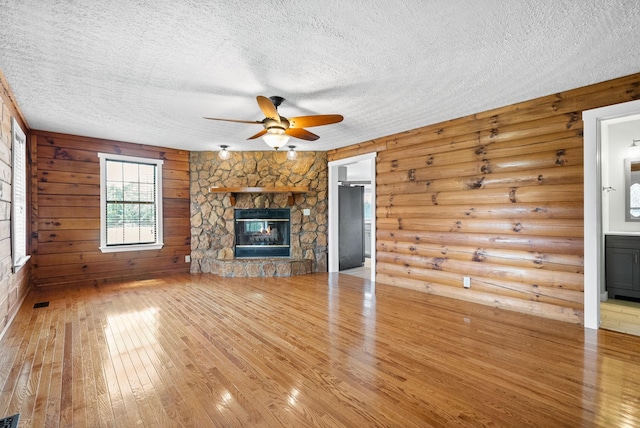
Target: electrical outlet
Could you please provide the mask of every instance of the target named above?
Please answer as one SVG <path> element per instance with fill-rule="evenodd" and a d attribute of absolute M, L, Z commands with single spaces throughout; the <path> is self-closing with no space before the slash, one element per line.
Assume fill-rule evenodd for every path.
<path fill-rule="evenodd" d="M 310 209 L 306 208 L 308 209 L 303 209 L 303 215 L 308 216 L 310 215 Z"/>
<path fill-rule="evenodd" d="M 463 277 L 463 282 L 464 288 L 470 288 L 471 286 L 471 281 L 470 277 L 466 276 Z"/>
<path fill-rule="evenodd" d="M 186 255 L 185 258 L 185 263 L 190 263 L 191 261 L 191 257 L 190 255 Z"/>

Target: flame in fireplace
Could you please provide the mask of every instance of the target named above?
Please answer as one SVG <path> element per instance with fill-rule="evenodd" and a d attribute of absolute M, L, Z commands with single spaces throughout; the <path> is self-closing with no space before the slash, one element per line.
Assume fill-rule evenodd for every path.
<path fill-rule="evenodd" d="M 270 235 L 272 234 L 272 230 L 274 230 L 273 226 L 270 223 L 265 230 L 262 225 L 261 225 L 259 234 L 263 234 Z"/>

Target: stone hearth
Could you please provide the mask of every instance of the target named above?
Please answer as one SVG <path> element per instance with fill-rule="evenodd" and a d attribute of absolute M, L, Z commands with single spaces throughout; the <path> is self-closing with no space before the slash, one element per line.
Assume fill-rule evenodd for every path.
<path fill-rule="evenodd" d="M 274 277 L 281 276 L 285 277 L 308 274 L 313 272 L 313 262 L 309 259 L 295 260 L 279 258 L 271 259 L 245 259 L 223 260 L 210 260 L 211 265 L 211 272 L 223 277 Z"/>

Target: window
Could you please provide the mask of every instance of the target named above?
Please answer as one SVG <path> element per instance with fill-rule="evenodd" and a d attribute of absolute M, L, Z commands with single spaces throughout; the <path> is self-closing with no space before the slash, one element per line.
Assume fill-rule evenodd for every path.
<path fill-rule="evenodd" d="M 12 118 L 12 170 L 13 174 L 12 193 L 12 216 L 11 220 L 12 230 L 12 259 L 13 271 L 15 272 L 29 260 L 30 256 L 27 255 L 27 221 L 26 186 L 27 182 L 26 161 L 26 136 L 15 119 L 16 118 Z"/>
<path fill-rule="evenodd" d="M 100 249 L 104 252 L 128 251 L 160 249 L 163 245 L 162 228 L 162 160 L 149 159 L 109 154 L 99 153 L 100 162 L 101 220 L 101 238 Z"/>

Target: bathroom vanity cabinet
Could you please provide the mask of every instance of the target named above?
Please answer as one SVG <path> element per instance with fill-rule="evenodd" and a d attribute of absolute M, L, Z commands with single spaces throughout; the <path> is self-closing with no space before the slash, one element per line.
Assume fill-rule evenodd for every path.
<path fill-rule="evenodd" d="M 640 299 L 640 236 L 605 235 L 605 259 L 606 287 L 609 298 L 629 298 Z"/>

